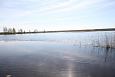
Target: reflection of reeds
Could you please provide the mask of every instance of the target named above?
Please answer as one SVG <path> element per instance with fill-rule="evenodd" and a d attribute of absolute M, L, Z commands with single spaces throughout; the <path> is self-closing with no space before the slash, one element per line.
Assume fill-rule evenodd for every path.
<path fill-rule="evenodd" d="M 113 41 L 112 44 L 113 42 L 113 47 L 115 47 L 115 31 L 113 34 Z"/>
<path fill-rule="evenodd" d="M 110 43 L 111 38 L 110 40 L 107 34 L 105 34 L 105 45 L 103 45 L 107 48 L 111 48 L 112 44 L 111 46 Z"/>

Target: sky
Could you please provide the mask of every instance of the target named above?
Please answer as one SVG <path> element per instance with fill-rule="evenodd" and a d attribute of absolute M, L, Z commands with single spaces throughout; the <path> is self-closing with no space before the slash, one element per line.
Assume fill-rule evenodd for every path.
<path fill-rule="evenodd" d="M 1 32 L 4 26 L 5 28 L 5 26 L 9 28 L 12 27 L 16 28 L 17 30 L 21 28 L 27 30 L 31 30 L 35 29 L 42 30 L 58 30 L 83 29 L 102 28 L 115 28 L 115 0 L 0 0 L 0 30 Z"/>

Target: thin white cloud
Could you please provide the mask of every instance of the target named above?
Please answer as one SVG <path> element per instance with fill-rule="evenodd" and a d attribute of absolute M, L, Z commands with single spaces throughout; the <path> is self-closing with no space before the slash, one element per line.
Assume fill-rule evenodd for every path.
<path fill-rule="evenodd" d="M 41 22 L 50 23 L 59 21 L 60 24 L 68 21 L 68 22 L 72 22 L 68 20 L 70 20 L 70 18 L 75 20 L 74 18 L 70 17 L 71 18 L 67 17 L 67 18 L 64 16 L 60 16 L 61 13 L 62 14 L 64 15 L 66 12 L 70 12 L 74 14 L 73 16 L 77 15 L 77 12 L 83 11 L 83 12 L 87 11 L 87 9 L 89 10 L 88 8 L 92 8 L 90 10 L 99 9 L 101 8 L 110 6 L 115 4 L 115 1 L 109 0 L 62 0 L 64 1 L 60 0 L 49 0 L 51 1 L 47 0 L 16 0 L 13 2 L 2 2 L 4 3 L 0 9 L 1 10 L 0 15 L 1 18 L 2 16 L 2 20 L 0 22 L 4 22 L 4 23 L 8 22 L 15 23 L 20 23 L 31 22 L 33 23 L 38 21 Z M 50 17 L 49 14 L 52 15 L 50 14 L 55 14 L 55 16 Z M 76 14 L 72 11 L 77 11 Z M 76 24 L 75 22 L 77 21 L 71 21 L 74 22 Z M 96 6 L 96 8 L 94 7 L 92 6 Z M 8 1 L 6 0 L 5 0 L 3 1 Z M 79 19 L 81 18 L 79 17 L 78 17 Z M 80 25 L 82 23 L 81 21 Z M 12 1 L 14 0 L 10 0 Z M 59 12 L 60 14 L 58 14 Z M 56 16 L 58 17 L 55 17 Z"/>
<path fill-rule="evenodd" d="M 31 10 L 30 14 L 34 13 L 33 14 L 39 13 L 37 14 L 44 14 L 55 13 L 64 12 L 68 12 L 74 10 L 84 10 L 86 8 L 91 7 L 95 5 L 99 5 L 97 6 L 101 5 L 102 2 L 105 2 L 105 0 L 81 0 L 83 1 L 79 0 L 69 0 L 67 1 L 62 3 L 56 4 L 55 3 L 51 5 L 40 7 L 40 9 L 39 10 L 35 9 Z M 108 5 L 108 3 L 106 3 L 103 5 Z"/>
<path fill-rule="evenodd" d="M 77 0 L 79 1 L 74 0 L 70 0 L 70 1 L 63 3 L 59 5 L 54 5 L 53 7 L 53 5 L 44 9 L 44 8 L 41 10 L 39 11 L 47 13 L 48 12 L 52 13 L 53 12 L 65 12 L 73 10 L 79 10 L 80 8 L 80 10 L 84 8 L 91 7 L 93 5 L 101 2 L 105 0 L 81 0 L 83 1 Z"/>
<path fill-rule="evenodd" d="M 104 2 L 108 1 L 108 2 L 109 3 L 104 3 L 102 7 L 100 8 L 108 6 L 115 4 L 110 2 L 109 1 L 110 0 L 53 0 L 49 1 L 45 0 L 44 1 L 32 0 L 20 0 L 12 1 L 8 1 L 4 0 L 7 2 L 5 3 L 4 1 L 4 5 L 3 8 L 4 6 L 3 10 L 4 8 L 3 12 L 5 12 L 6 12 L 6 16 L 8 13 L 7 13 L 8 11 L 10 15 L 14 17 L 16 17 L 17 15 L 17 17 L 33 15 L 33 16 L 43 14 L 41 15 L 45 14 L 54 13 L 64 12 L 68 12 L 74 10 L 79 10 L 77 11 L 81 10 L 84 10 L 86 8 L 91 7 L 95 5 L 101 6 L 103 2 Z M 2 13 L 2 16 L 5 16 L 4 13 Z"/>
<path fill-rule="evenodd" d="M 68 0 L 68 1 L 61 3 L 55 4 L 57 3 L 51 4 L 53 5 L 46 6 L 41 8 L 40 11 L 44 11 L 53 10 L 57 8 L 60 8 L 70 5 L 75 1 L 77 0 Z"/>

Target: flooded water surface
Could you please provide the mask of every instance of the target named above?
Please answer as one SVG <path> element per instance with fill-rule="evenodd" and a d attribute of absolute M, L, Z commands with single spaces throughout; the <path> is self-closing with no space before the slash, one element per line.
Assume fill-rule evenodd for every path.
<path fill-rule="evenodd" d="M 91 46 L 93 45 L 92 41 L 95 41 L 95 39 L 99 38 L 101 39 L 105 37 L 96 37 L 100 35 L 104 36 L 98 32 L 93 32 L 91 33 L 87 32 L 85 33 L 51 33 L 39 34 L 11 35 L 1 35 L 0 38 L 0 77 L 115 77 L 115 49 L 113 48 L 108 48 Z M 109 34 L 108 32 L 109 36 L 111 33 Z"/>

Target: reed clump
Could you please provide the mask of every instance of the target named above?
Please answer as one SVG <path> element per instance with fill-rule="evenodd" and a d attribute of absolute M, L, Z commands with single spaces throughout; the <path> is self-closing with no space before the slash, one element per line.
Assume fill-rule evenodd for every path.
<path fill-rule="evenodd" d="M 100 36 L 98 35 L 97 39 L 96 39 L 94 43 L 93 41 L 93 46 L 98 47 L 103 47 L 108 49 L 111 48 L 115 48 L 115 32 L 114 35 L 111 31 L 111 33 L 107 33 L 103 34 Z"/>

